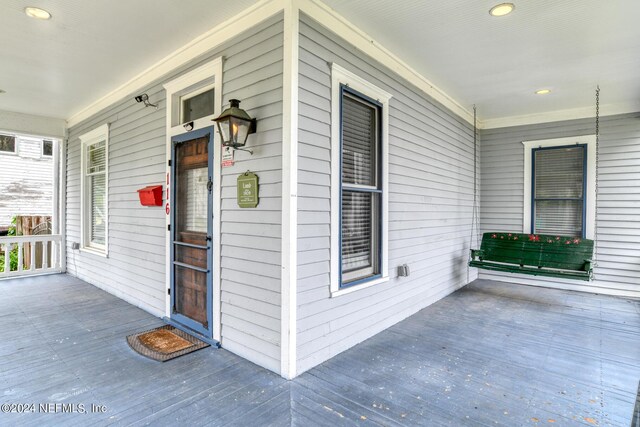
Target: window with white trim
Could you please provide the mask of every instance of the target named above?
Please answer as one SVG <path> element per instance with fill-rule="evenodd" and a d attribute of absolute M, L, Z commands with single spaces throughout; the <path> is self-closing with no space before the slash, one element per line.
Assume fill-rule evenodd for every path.
<path fill-rule="evenodd" d="M 17 143 L 15 135 L 0 134 L 0 153 L 8 153 L 13 154 L 17 153 Z"/>
<path fill-rule="evenodd" d="M 549 234 L 584 237 L 584 215 L 586 211 L 586 166 L 587 154 L 585 145 L 574 145 L 570 146 L 534 148 L 532 154 L 532 221 L 532 234 Z"/>
<path fill-rule="evenodd" d="M 80 137 L 82 147 L 81 174 L 81 212 L 82 248 L 105 254 L 107 253 L 108 206 L 108 126 L 106 124 Z"/>
<path fill-rule="evenodd" d="M 577 236 L 594 239 L 595 209 L 595 135 L 590 135 L 530 141 L 523 141 L 524 149 L 524 186 L 523 233 Z"/>
<path fill-rule="evenodd" d="M 388 242 L 388 191 L 387 187 L 388 163 L 388 108 L 391 95 L 341 67 L 333 63 L 332 68 L 332 196 L 331 258 L 331 291 L 334 296 L 388 280 Z"/>

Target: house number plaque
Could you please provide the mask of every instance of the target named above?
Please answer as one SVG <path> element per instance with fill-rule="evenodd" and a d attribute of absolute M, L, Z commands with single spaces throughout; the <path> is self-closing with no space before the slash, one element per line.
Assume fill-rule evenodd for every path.
<path fill-rule="evenodd" d="M 259 201 L 258 195 L 259 191 L 258 176 L 250 171 L 248 171 L 237 177 L 237 202 L 239 207 L 244 208 L 254 208 L 258 205 Z"/>

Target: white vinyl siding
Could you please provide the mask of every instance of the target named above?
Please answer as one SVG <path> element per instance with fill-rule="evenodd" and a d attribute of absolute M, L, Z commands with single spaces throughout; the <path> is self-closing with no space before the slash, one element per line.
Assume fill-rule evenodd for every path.
<path fill-rule="evenodd" d="M 107 254 L 108 194 L 108 136 L 109 126 L 105 124 L 79 137 L 82 144 L 82 167 L 81 171 L 82 187 L 81 199 L 82 247 L 103 254 Z"/>
<path fill-rule="evenodd" d="M 158 316 L 164 316 L 167 295 L 165 278 L 166 242 L 166 215 L 164 207 L 142 207 L 136 190 L 151 185 L 166 185 L 166 115 L 167 102 L 164 84 L 223 55 L 223 101 L 233 98 L 242 99 L 242 107 L 258 120 L 258 130 L 249 143 L 255 154 L 236 153 L 234 166 L 222 169 L 221 190 L 221 258 L 215 261 L 221 266 L 221 294 L 215 302 L 221 311 L 222 347 L 275 372 L 280 372 L 280 326 L 282 115 L 283 24 L 281 14 L 269 19 L 185 66 L 170 73 L 142 90 L 158 108 L 146 108 L 127 97 L 92 117 L 70 128 L 67 156 L 67 271 Z M 78 136 L 105 122 L 110 122 L 108 183 L 109 191 L 109 257 L 105 259 L 86 252 L 72 250 L 69 246 L 80 238 L 80 147 Z M 239 209 L 236 198 L 236 178 L 247 169 L 255 172 L 260 178 L 260 203 L 256 209 Z"/>
<path fill-rule="evenodd" d="M 640 113 L 603 117 L 600 122 L 600 150 L 598 166 L 599 181 L 597 203 L 597 265 L 595 269 L 595 280 L 591 282 L 579 282 L 540 277 L 532 278 L 518 275 L 487 272 L 482 272 L 480 277 L 568 289 L 640 297 L 640 174 Z M 521 232 L 526 215 L 524 209 L 524 161 L 522 141 L 543 141 L 560 138 L 566 141 L 561 145 L 567 145 L 576 140 L 575 135 L 593 135 L 595 128 L 595 118 L 482 130 L 481 231 Z M 589 142 L 588 164 L 595 164 L 595 156 L 590 155 L 593 142 Z M 587 238 L 593 238 L 596 234 L 589 231 L 589 221 L 587 221 Z M 590 181 L 587 186 L 587 196 L 593 187 Z M 588 174 L 596 171 L 588 166 Z"/>
<path fill-rule="evenodd" d="M 12 217 L 16 215 L 44 215 L 51 216 L 53 212 L 53 202 L 54 162 L 52 156 L 41 156 L 42 138 L 31 137 L 20 135 L 16 135 L 16 153 L 0 153 L 0 229 L 9 226 Z M 58 142 L 56 140 L 53 147 L 57 147 Z"/>
<path fill-rule="evenodd" d="M 470 125 L 382 64 L 376 62 L 304 14 L 300 23 L 299 78 L 298 233 L 297 330 L 298 370 L 299 374 L 383 330 L 463 286 L 467 281 L 467 261 L 473 200 L 473 131 Z M 333 82 L 332 64 L 340 66 L 391 95 L 388 110 L 388 163 L 388 213 L 383 223 L 388 223 L 388 266 L 380 272 L 389 276 L 385 281 L 367 287 L 351 286 L 338 291 L 354 291 L 337 296 L 333 290 L 332 225 L 340 209 L 332 207 L 334 152 L 332 116 Z M 406 263 L 411 269 L 410 277 L 397 277 L 397 266 Z M 472 270 L 470 280 L 476 276 Z M 362 93 L 368 93 L 349 85 Z"/>

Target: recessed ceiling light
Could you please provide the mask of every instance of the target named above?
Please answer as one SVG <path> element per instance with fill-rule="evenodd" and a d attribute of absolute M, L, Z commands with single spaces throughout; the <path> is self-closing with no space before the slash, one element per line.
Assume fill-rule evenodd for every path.
<path fill-rule="evenodd" d="M 491 8 L 489 12 L 491 16 L 500 17 L 500 16 L 504 16 L 510 13 L 515 9 L 515 5 L 512 3 L 501 3 Z"/>
<path fill-rule="evenodd" d="M 535 94 L 541 95 L 545 95 L 551 93 L 551 90 L 549 89 L 542 89 L 535 91 Z"/>
<path fill-rule="evenodd" d="M 36 19 L 43 20 L 47 20 L 51 18 L 51 14 L 47 11 L 43 9 L 36 7 L 26 7 L 24 10 L 25 14 L 29 17 Z"/>

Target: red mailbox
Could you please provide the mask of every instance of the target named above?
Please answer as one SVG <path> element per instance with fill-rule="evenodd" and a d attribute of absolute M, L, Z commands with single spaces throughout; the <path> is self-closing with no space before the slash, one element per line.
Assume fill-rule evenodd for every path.
<path fill-rule="evenodd" d="M 154 185 L 152 186 L 148 186 L 144 188 L 137 190 L 139 195 L 140 203 L 144 206 L 162 206 L 163 198 L 163 194 L 162 185 Z"/>

